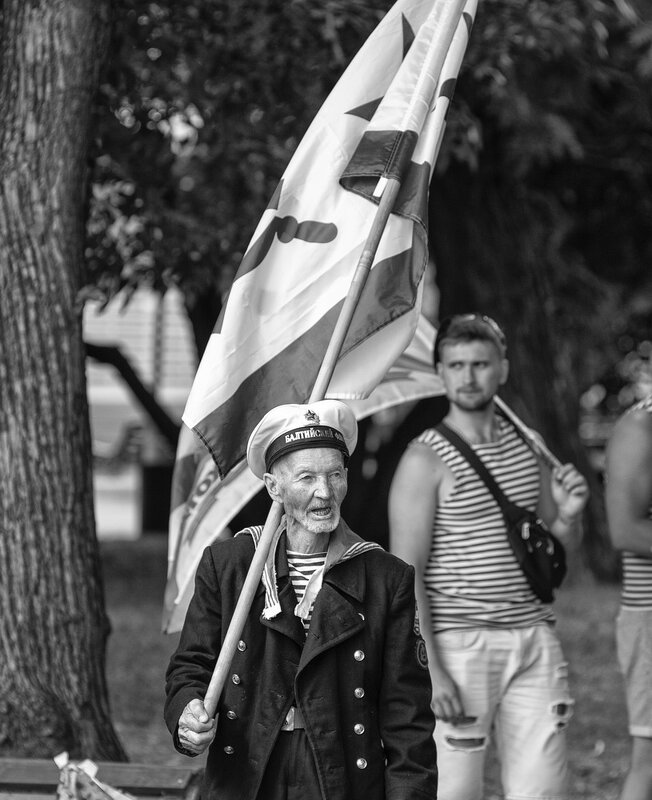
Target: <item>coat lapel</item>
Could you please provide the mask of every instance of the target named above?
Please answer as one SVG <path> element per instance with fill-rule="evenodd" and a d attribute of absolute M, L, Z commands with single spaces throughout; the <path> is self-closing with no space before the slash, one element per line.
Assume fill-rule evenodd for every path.
<path fill-rule="evenodd" d="M 355 601 L 361 601 L 365 591 L 365 573 L 362 559 L 356 558 L 337 565 L 325 575 L 324 582 L 315 602 L 310 626 L 303 650 L 299 666 L 299 672 L 314 658 L 324 651 L 337 645 L 344 640 L 352 636 L 364 627 L 364 620 L 356 608 Z"/>
<path fill-rule="evenodd" d="M 286 547 L 286 532 L 282 532 L 278 541 L 274 561 L 279 603 L 282 611 L 276 616 L 261 620 L 264 625 L 294 640 L 303 647 L 300 668 L 320 653 L 353 635 L 363 627 L 364 621 L 352 601 L 360 602 L 364 596 L 366 576 L 363 559 L 358 558 L 362 548 L 366 549 L 378 547 L 375 543 L 365 542 L 348 528 L 344 520 L 340 521 L 329 547 L 324 578 L 315 600 L 310 627 L 307 637 L 300 619 L 294 614 L 297 601 L 290 579 Z"/>

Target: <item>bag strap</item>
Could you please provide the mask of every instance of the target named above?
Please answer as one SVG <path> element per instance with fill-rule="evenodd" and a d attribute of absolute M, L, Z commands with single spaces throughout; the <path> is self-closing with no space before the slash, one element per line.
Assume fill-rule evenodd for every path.
<path fill-rule="evenodd" d="M 504 412 L 502 408 L 498 406 L 495 413 L 499 416 L 511 426 L 519 437 L 525 444 L 528 448 L 535 456 L 539 460 L 542 456 L 541 452 L 536 447 L 533 442 L 525 433 L 518 424 L 511 420 L 509 416 Z"/>
<path fill-rule="evenodd" d="M 483 481 L 503 512 L 512 504 L 501 489 L 486 466 L 468 443 L 445 423 L 442 421 L 434 428 L 458 450 L 476 472 L 479 478 Z"/>

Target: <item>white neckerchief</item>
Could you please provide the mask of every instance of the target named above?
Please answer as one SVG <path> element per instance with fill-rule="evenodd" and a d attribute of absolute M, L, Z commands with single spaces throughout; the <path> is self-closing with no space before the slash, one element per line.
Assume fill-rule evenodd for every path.
<path fill-rule="evenodd" d="M 307 584 L 303 598 L 295 607 L 294 614 L 302 619 L 308 619 L 311 607 L 322 586 L 324 576 L 329 569 L 338 564 L 374 549 L 383 549 L 379 544 L 365 541 L 351 530 L 341 519 L 339 525 L 331 535 L 325 564 L 314 572 Z M 281 611 L 278 593 L 276 570 L 276 553 L 279 539 L 286 527 L 285 515 L 274 535 L 262 576 L 262 580 L 265 590 L 265 605 L 262 617 L 269 619 L 276 617 Z M 262 533 L 262 525 L 241 530 L 237 535 L 250 534 L 257 549 Z"/>

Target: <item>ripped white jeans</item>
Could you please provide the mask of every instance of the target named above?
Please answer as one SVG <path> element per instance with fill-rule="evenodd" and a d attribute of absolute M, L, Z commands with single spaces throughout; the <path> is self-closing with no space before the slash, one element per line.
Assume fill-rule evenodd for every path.
<path fill-rule="evenodd" d="M 477 719 L 459 727 L 437 719 L 435 734 L 438 751 L 439 786 L 438 800 L 482 800 L 484 767 L 487 743 L 492 736 L 501 761 L 501 777 L 506 800 L 566 800 L 568 775 L 565 728 L 572 714 L 573 702 L 569 694 L 566 664 L 557 635 L 547 623 L 524 628 L 456 630 L 436 634 L 435 639 L 441 662 L 459 687 L 466 716 Z"/>

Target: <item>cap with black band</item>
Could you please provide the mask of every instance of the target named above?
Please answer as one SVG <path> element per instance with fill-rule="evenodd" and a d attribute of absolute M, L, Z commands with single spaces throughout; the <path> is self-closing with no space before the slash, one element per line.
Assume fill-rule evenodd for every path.
<path fill-rule="evenodd" d="M 279 458 L 298 450 L 318 447 L 338 449 L 346 459 L 354 450 L 357 440 L 357 422 L 352 411 L 345 403 L 335 400 L 324 400 L 309 404 L 289 404 L 276 407 L 268 412 L 258 424 L 250 436 L 247 447 L 247 460 L 250 468 L 254 474 L 261 478 Z"/>

